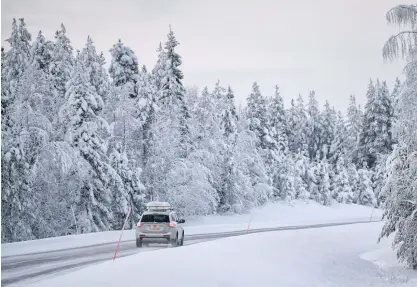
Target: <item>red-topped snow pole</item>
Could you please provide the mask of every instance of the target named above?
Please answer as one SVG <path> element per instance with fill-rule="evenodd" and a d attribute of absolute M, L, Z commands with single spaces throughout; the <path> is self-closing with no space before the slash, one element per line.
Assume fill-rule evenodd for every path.
<path fill-rule="evenodd" d="M 126 223 L 130 215 L 131 211 L 131 207 L 130 207 L 127 215 L 125 219 L 124 223 L 122 227 L 121 233 L 117 244 L 115 252 L 113 257 L 113 261 L 115 260 L 117 253 L 120 243 L 123 233 Z"/>

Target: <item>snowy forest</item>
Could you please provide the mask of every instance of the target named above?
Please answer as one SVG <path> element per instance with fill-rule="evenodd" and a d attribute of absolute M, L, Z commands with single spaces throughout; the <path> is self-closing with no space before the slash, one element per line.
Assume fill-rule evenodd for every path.
<path fill-rule="evenodd" d="M 183 86 L 182 59 L 175 49 L 179 44 L 170 26 L 164 44 L 159 44 L 157 61 L 153 67 L 144 67 L 134 51 L 119 40 L 110 48 L 111 60 L 108 70 L 103 53 L 96 50 L 93 39 L 89 35 L 82 50 L 74 50 L 63 24 L 49 40 L 40 31 L 35 38 L 29 32 L 23 18 L 13 20 L 8 50 L 1 49 L 1 176 L 2 218 L 1 235 L 2 243 L 66 235 L 120 229 L 130 209 L 132 213 L 127 228 L 134 226 L 146 202 L 153 200 L 167 201 L 184 216 L 246 212 L 269 201 L 314 200 L 326 206 L 336 202 L 386 208 L 385 216 L 387 220 L 381 237 L 395 232 L 399 258 L 411 266 L 417 268 L 417 106 L 417 65 L 416 34 L 417 6 L 400 5 L 387 12 L 387 22 L 410 28 L 388 39 L 382 53 L 387 60 L 399 57 L 406 59 L 405 82 L 398 80 L 390 86 L 382 79 L 370 79 L 362 97 L 366 97 L 366 106 L 357 105 L 355 96 L 350 95 L 350 104 L 346 111 L 336 111 L 329 102 L 318 103 L 314 90 L 307 95 L 296 95 L 286 108 L 283 98 L 295 95 L 281 95 L 279 86 L 270 87 L 270 93 L 262 94 L 256 81 L 248 93 L 244 107 L 236 109 L 233 88 L 218 81 L 212 90 Z"/>

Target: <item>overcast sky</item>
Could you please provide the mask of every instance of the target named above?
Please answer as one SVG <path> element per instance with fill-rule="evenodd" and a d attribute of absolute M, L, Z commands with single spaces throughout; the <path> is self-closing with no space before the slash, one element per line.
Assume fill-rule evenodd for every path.
<path fill-rule="evenodd" d="M 152 68 L 157 58 L 156 50 L 160 41 L 165 42 L 170 23 L 179 42 L 178 52 L 183 58 L 184 84 L 201 87 L 207 86 L 211 89 L 218 79 L 226 86 L 230 84 L 235 92 L 237 104 L 241 103 L 251 91 L 252 82 L 257 80 L 264 95 L 273 95 L 274 85 L 278 84 L 286 103 L 301 93 L 307 99 L 309 89 L 314 89 L 321 105 L 327 100 L 338 109 L 345 110 L 348 104 L 350 94 L 355 94 L 359 103 L 364 104 L 367 85 L 371 77 L 385 79 L 391 88 L 396 77 L 401 76 L 403 62 L 384 63 L 381 53 L 382 46 L 388 37 L 399 31 L 398 27 L 388 27 L 384 14 L 392 7 L 399 4 L 412 4 L 416 0 L 259 0 L 255 1 L 243 0 L 73 0 L 2 0 L 1 23 L 2 46 L 10 33 L 12 18 L 24 17 L 30 31 L 35 38 L 39 29 L 50 39 L 63 21 L 74 48 L 81 50 L 89 34 L 99 51 L 104 51 L 109 63 L 109 50 L 119 37 L 135 51 L 140 63 Z"/>

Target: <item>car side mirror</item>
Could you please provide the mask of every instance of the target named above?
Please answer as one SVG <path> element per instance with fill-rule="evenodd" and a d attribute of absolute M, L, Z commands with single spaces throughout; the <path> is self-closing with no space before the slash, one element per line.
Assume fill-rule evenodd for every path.
<path fill-rule="evenodd" d="M 185 223 L 185 220 L 184 219 L 180 219 L 179 218 L 178 223 Z"/>

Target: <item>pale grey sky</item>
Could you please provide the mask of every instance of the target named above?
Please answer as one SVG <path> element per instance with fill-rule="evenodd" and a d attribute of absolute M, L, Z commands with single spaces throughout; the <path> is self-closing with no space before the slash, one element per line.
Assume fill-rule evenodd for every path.
<path fill-rule="evenodd" d="M 398 27 L 389 27 L 385 20 L 385 13 L 392 7 L 399 4 L 413 4 L 414 0 L 253 0 L 116 0 L 2 0 L 1 36 L 2 42 L 9 36 L 12 18 L 24 17 L 34 38 L 41 29 L 45 36 L 52 40 L 55 31 L 64 23 L 74 48 L 82 49 L 89 34 L 100 51 L 104 51 L 109 63 L 110 57 L 109 50 L 119 37 L 135 51 L 140 63 L 152 69 L 157 57 L 156 49 L 160 41 L 164 42 L 170 23 L 180 43 L 178 51 L 183 58 L 184 83 L 188 85 L 207 86 L 211 89 L 219 78 L 224 86 L 230 84 L 235 92 L 237 104 L 243 102 L 251 90 L 252 81 L 258 81 L 264 95 L 272 95 L 275 83 L 279 85 L 286 103 L 301 93 L 306 101 L 309 89 L 314 89 L 321 105 L 327 100 L 338 109 L 345 111 L 351 94 L 355 94 L 359 103 L 364 104 L 367 85 L 370 77 L 386 79 L 391 89 L 395 77 L 401 76 L 403 62 L 384 63 L 381 53 L 382 46 L 388 37 L 399 31 Z"/>

